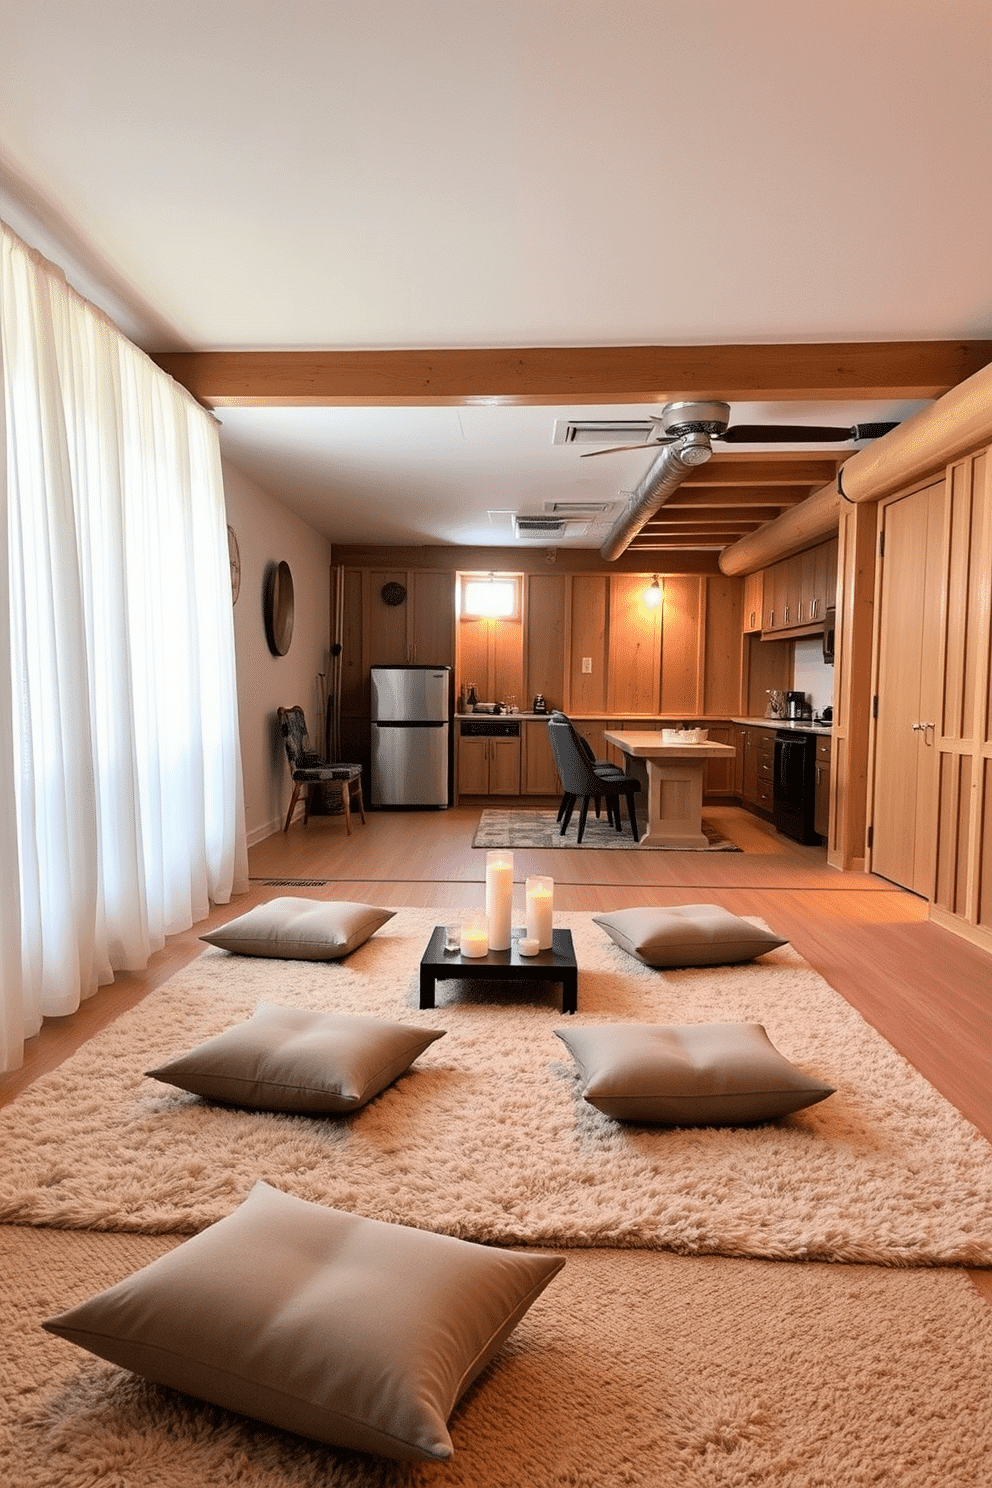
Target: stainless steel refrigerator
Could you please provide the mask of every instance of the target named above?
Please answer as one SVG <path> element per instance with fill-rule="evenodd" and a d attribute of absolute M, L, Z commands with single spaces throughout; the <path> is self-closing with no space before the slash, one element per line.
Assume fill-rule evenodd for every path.
<path fill-rule="evenodd" d="M 452 755 L 453 675 L 450 666 L 408 665 L 371 667 L 371 806 L 376 807 L 449 807 L 452 802 Z"/>

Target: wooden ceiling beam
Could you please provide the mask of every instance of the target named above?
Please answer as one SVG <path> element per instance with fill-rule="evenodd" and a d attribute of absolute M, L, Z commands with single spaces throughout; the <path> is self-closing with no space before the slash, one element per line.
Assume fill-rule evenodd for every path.
<path fill-rule="evenodd" d="M 656 517 L 651 518 L 642 530 L 655 531 L 663 527 L 710 526 L 717 527 L 736 526 L 740 524 L 760 525 L 773 520 L 780 515 L 783 508 L 769 507 L 724 507 L 711 511 L 705 510 L 670 509 L 666 503 Z"/>
<path fill-rule="evenodd" d="M 737 487 L 724 487 L 697 488 L 690 490 L 681 488 L 670 496 L 664 507 L 691 510 L 721 509 L 745 504 L 779 509 L 798 504 L 810 494 L 810 489 L 805 487 L 785 487 L 759 492 L 748 486 Z"/>
<path fill-rule="evenodd" d="M 802 456 L 793 452 L 781 456 L 767 452 L 747 454 L 723 455 L 717 450 L 710 460 L 694 469 L 682 484 L 681 490 L 710 486 L 802 486 L 808 490 L 819 488 L 833 479 L 837 470 L 850 456 L 850 450 L 838 457 L 815 455 Z"/>
<path fill-rule="evenodd" d="M 643 532 L 628 545 L 627 551 L 638 552 L 644 551 L 706 547 L 723 548 L 742 539 L 741 531 L 724 530 L 717 532 L 696 532 L 654 535 Z"/>
<path fill-rule="evenodd" d="M 160 352 L 154 360 L 206 406 L 337 406 L 471 404 L 566 404 L 661 403 L 684 398 L 713 398 L 730 402 L 883 398 L 924 399 L 937 398 L 992 361 L 992 341 L 956 340 L 948 341 L 687 346 L 564 347 L 335 351 L 330 350 Z"/>

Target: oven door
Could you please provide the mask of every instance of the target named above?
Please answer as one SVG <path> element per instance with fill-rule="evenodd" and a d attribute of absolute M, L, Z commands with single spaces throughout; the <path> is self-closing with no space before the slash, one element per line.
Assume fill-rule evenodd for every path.
<path fill-rule="evenodd" d="M 820 839 L 813 826 L 815 802 L 815 736 L 795 731 L 781 730 L 776 733 L 773 787 L 773 822 L 777 830 L 796 841 L 807 845 L 818 844 Z"/>

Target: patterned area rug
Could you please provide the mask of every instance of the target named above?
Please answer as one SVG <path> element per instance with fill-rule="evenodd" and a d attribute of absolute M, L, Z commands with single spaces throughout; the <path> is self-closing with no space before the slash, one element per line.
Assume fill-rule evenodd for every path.
<path fill-rule="evenodd" d="M 576 842 L 578 825 L 577 813 L 573 815 L 566 836 L 562 837 L 555 811 L 534 809 L 509 809 L 489 808 L 483 810 L 472 845 L 479 848 L 540 848 L 557 849 L 577 847 L 613 850 L 622 849 L 676 851 L 741 852 L 740 848 L 720 834 L 711 824 L 703 820 L 702 829 L 707 839 L 707 846 L 699 848 L 667 847 L 650 844 L 642 847 L 634 841 L 626 819 L 623 832 L 619 833 L 602 817 L 597 819 L 590 811 L 581 845 Z"/>

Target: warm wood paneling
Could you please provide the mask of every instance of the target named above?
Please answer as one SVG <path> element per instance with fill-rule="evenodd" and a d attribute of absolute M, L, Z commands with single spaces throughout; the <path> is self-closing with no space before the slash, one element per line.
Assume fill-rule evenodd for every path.
<path fill-rule="evenodd" d="M 406 588 L 407 576 L 406 570 L 374 569 L 369 573 L 369 595 L 368 600 L 370 621 L 367 639 L 369 665 L 396 665 L 408 662 L 407 626 L 408 622 L 407 607 L 409 596 L 400 605 L 388 605 L 382 597 L 382 591 L 385 585 L 396 582 Z"/>
<path fill-rule="evenodd" d="M 364 577 L 362 573 L 354 570 L 344 570 L 342 578 L 343 590 L 342 625 L 340 640 L 342 645 L 341 666 L 341 711 L 343 715 L 368 717 L 370 705 L 368 671 L 363 652 L 363 599 Z"/>
<path fill-rule="evenodd" d="M 749 717 L 766 716 L 769 701 L 767 692 L 772 689 L 783 691 L 791 685 L 794 647 L 790 640 L 762 641 L 757 634 L 748 633 L 743 637 L 742 658 L 742 712 Z"/>
<path fill-rule="evenodd" d="M 935 883 L 938 765 L 936 734 L 939 707 L 941 602 L 945 483 L 940 483 L 879 505 L 879 531 L 885 554 L 879 558 L 876 593 L 878 613 L 874 692 L 878 701 L 873 733 L 872 804 L 873 844 L 870 859 L 872 870 L 920 894 L 932 896 Z"/>
<path fill-rule="evenodd" d="M 412 612 L 412 633 L 409 637 L 412 661 L 422 664 L 453 665 L 455 650 L 455 587 L 454 576 L 450 571 L 414 571 L 407 576 Z"/>
<path fill-rule="evenodd" d="M 494 701 L 492 689 L 494 684 L 490 661 L 490 634 L 491 622 L 481 619 L 460 619 L 458 623 L 457 659 L 457 683 L 466 688 L 474 684 L 479 701 Z"/>
<path fill-rule="evenodd" d="M 493 683 L 492 699 L 510 703 L 515 699 L 515 706 L 520 707 L 524 701 L 524 656 L 523 645 L 524 625 L 522 617 L 486 623 L 491 627 L 493 665 L 492 669 Z M 519 780 L 519 764 L 516 775 Z"/>
<path fill-rule="evenodd" d="M 607 694 L 609 586 L 611 578 L 604 574 L 592 575 L 575 575 L 572 580 L 571 611 L 571 651 L 567 690 L 567 711 L 579 714 L 596 713 L 606 708 Z M 584 656 L 592 659 L 592 670 L 589 674 L 581 671 Z"/>
<path fill-rule="evenodd" d="M 663 607 L 649 608 L 644 601 L 645 581 L 641 575 L 613 575 L 610 580 L 608 708 L 610 712 L 653 713 L 659 709 L 659 666 Z"/>
<path fill-rule="evenodd" d="M 740 705 L 741 687 L 741 639 L 742 587 L 739 580 L 712 577 L 702 580 L 705 590 L 705 619 L 702 631 L 703 649 L 703 674 L 702 697 L 703 711 L 708 714 L 734 713 Z"/>
<path fill-rule="evenodd" d="M 568 637 L 566 633 L 566 610 L 568 581 L 565 574 L 531 574 L 526 578 L 525 673 L 524 697 L 517 700 L 522 709 L 531 705 L 536 694 L 543 694 L 550 708 L 564 706 L 564 677 L 568 662 Z"/>
<path fill-rule="evenodd" d="M 664 597 L 661 665 L 660 710 L 666 713 L 696 713 L 702 710 L 701 692 L 703 647 L 702 629 L 705 603 L 702 579 L 674 577 L 664 580 Z"/>

